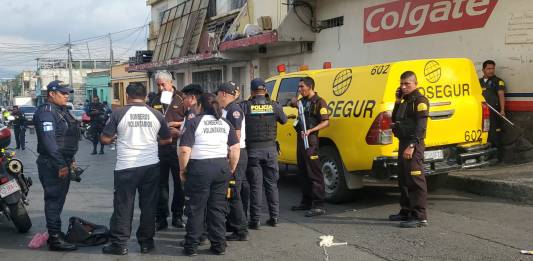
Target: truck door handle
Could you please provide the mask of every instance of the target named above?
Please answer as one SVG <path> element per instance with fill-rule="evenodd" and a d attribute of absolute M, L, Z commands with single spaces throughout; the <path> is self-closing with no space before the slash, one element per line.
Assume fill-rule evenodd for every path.
<path fill-rule="evenodd" d="M 436 120 L 447 119 L 451 117 L 454 114 L 455 110 L 446 110 L 442 111 L 437 111 L 429 112 L 429 116 L 432 120 Z"/>
<path fill-rule="evenodd" d="M 295 119 L 298 117 L 294 114 L 290 114 L 286 117 L 288 117 L 288 119 Z"/>

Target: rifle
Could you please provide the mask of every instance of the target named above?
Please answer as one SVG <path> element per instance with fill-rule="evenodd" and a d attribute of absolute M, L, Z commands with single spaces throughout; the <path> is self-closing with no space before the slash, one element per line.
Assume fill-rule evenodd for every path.
<path fill-rule="evenodd" d="M 301 122 L 302 126 L 303 132 L 306 133 L 307 129 L 305 118 L 304 110 L 303 105 L 301 101 L 298 101 L 297 106 L 298 104 L 298 113 L 299 121 Z M 309 137 L 305 136 L 303 138 L 304 143 L 304 147 L 306 150 L 309 149 L 309 143 L 308 138 Z"/>
<path fill-rule="evenodd" d="M 512 122 L 498 111 L 490 105 L 487 103 L 485 103 L 489 108 L 490 109 L 494 112 L 502 119 L 512 126 L 513 127 L 515 127 L 515 124 Z"/>

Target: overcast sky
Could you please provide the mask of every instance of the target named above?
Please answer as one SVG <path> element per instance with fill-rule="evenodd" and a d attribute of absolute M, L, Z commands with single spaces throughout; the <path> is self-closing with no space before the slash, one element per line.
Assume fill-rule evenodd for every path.
<path fill-rule="evenodd" d="M 18 0 L 14 1 L 1 1 L 0 16 L 2 20 L 2 26 L 0 26 L 0 57 L 0 77 L 6 77 L 6 71 L 13 72 L 24 69 L 35 69 L 35 57 L 40 56 L 59 56 L 66 53 L 66 49 L 54 44 L 67 42 L 69 32 L 73 41 L 120 31 L 144 25 L 149 19 L 149 9 L 146 5 L 146 0 Z M 112 35 L 115 57 L 123 58 L 134 54 L 135 50 L 146 48 L 146 27 L 136 30 L 132 30 Z M 109 39 L 90 39 L 88 44 L 84 41 L 75 46 L 73 52 L 74 59 L 89 55 L 94 58 L 108 56 L 108 47 Z"/>

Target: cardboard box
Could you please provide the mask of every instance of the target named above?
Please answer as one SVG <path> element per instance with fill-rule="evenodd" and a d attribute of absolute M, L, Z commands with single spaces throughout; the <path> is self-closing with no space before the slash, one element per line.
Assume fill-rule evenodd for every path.
<path fill-rule="evenodd" d="M 262 16 L 257 19 L 257 20 L 259 27 L 260 27 L 264 30 L 272 30 L 272 21 L 270 16 Z"/>

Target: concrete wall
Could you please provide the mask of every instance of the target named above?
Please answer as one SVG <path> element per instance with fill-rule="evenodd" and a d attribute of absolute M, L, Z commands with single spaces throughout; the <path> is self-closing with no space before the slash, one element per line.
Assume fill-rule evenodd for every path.
<path fill-rule="evenodd" d="M 272 20 L 272 24 L 273 28 L 277 28 L 286 15 L 287 13 L 287 5 L 284 4 L 287 3 L 287 0 L 267 0 L 269 1 L 261 0 L 248 0 L 248 3 L 252 2 L 252 6 L 253 12 L 250 16 L 251 21 L 253 24 L 257 24 L 257 18 L 263 16 L 270 16 Z"/>

